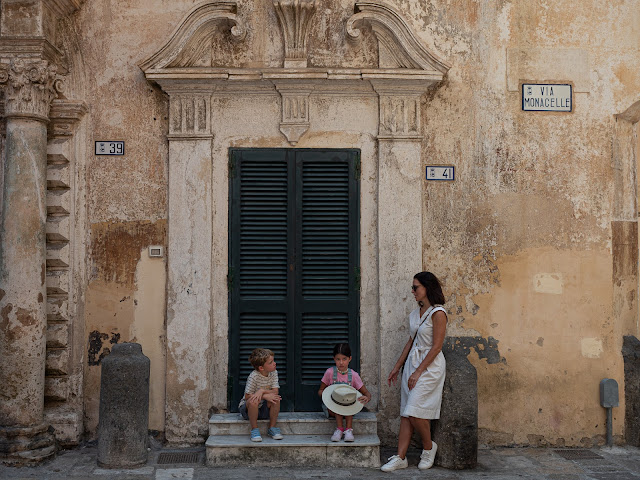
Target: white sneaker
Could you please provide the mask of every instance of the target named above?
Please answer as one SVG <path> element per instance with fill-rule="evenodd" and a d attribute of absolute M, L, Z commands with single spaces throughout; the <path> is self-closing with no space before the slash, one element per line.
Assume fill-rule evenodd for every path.
<path fill-rule="evenodd" d="M 331 441 L 334 442 L 338 442 L 341 440 L 343 432 L 340 429 L 336 428 L 331 438 Z"/>
<path fill-rule="evenodd" d="M 418 465 L 418 469 L 423 470 L 431 468 L 433 466 L 435 457 L 437 450 L 437 444 L 434 442 L 432 442 L 432 450 L 423 450 L 421 455 L 421 459 Z"/>
<path fill-rule="evenodd" d="M 400 469 L 407 468 L 408 462 L 406 458 L 404 459 L 400 458 L 397 454 L 389 458 L 387 463 L 380 468 L 384 472 L 391 472 Z"/>
<path fill-rule="evenodd" d="M 351 428 L 344 431 L 344 441 L 347 442 L 353 442 L 355 439 L 353 433 L 353 428 L 352 430 Z"/>

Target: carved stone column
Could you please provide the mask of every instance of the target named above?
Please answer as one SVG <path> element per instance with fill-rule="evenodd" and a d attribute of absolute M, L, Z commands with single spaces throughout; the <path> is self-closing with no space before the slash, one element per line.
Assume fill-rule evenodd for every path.
<path fill-rule="evenodd" d="M 55 453 L 54 437 L 43 422 L 46 345 L 46 262 L 45 245 L 47 126 L 50 105 L 61 85 L 61 79 L 56 72 L 56 67 L 43 60 L 14 59 L 9 66 L 0 66 L 0 83 L 5 84 L 6 160 L 4 168 L 3 207 L 0 218 L 0 386 L 0 460 L 6 463 L 25 463 L 45 459 Z"/>
<path fill-rule="evenodd" d="M 397 345 L 403 345 L 408 337 L 407 330 L 397 328 L 406 323 L 409 313 L 415 306 L 410 288 L 413 275 L 422 270 L 422 179 L 420 105 L 420 97 L 424 90 L 424 86 L 414 92 L 408 85 L 399 86 L 392 81 L 379 80 L 371 82 L 379 95 L 379 130 L 378 135 L 379 173 L 378 233 L 379 239 L 379 309 L 381 316 L 394 321 L 381 322 L 381 357 L 382 378 L 385 379 L 395 363 L 399 354 Z M 388 405 L 397 408 L 397 392 L 382 388 L 380 410 L 385 409 Z M 399 412 L 390 414 L 395 417 Z"/>

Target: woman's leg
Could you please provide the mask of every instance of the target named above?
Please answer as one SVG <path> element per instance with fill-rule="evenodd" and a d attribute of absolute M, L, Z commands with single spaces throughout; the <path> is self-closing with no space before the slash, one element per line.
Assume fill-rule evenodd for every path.
<path fill-rule="evenodd" d="M 404 459 L 406 455 L 411 439 L 414 429 L 410 420 L 408 417 L 401 417 L 401 421 L 398 442 L 398 448 L 397 452 L 398 456 Z"/>
<path fill-rule="evenodd" d="M 410 419 L 412 426 L 419 434 L 421 438 L 423 445 L 423 450 L 431 450 L 432 446 L 432 442 L 430 428 L 430 420 L 413 417 L 410 417 Z"/>

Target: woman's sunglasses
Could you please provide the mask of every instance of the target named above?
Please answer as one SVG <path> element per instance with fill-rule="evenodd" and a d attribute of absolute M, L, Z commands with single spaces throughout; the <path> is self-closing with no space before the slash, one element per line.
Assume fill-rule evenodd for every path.
<path fill-rule="evenodd" d="M 419 285 L 412 285 L 411 290 L 412 288 L 413 293 L 414 292 L 419 288 Z"/>

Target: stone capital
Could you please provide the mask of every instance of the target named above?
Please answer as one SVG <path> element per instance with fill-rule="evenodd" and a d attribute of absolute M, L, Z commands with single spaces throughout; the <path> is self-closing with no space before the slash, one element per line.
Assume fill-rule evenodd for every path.
<path fill-rule="evenodd" d="M 16 58 L 11 60 L 11 64 L 0 64 L 0 85 L 4 85 L 5 93 L 5 117 L 19 117 L 30 118 L 48 122 L 51 103 L 63 89 L 63 77 L 57 73 L 57 67 L 45 60 L 37 60 Z"/>

